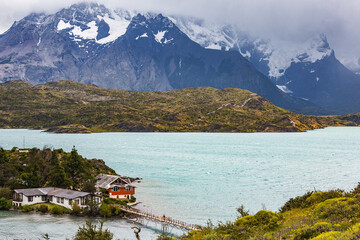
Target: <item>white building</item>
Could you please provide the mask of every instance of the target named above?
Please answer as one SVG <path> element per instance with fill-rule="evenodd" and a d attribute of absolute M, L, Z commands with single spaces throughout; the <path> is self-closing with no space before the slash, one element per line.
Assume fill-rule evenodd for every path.
<path fill-rule="evenodd" d="M 40 203 L 51 203 L 62 206 L 67 208 L 72 209 L 72 204 L 74 203 L 78 204 L 81 208 L 88 207 L 87 202 L 92 199 L 93 199 L 95 203 L 101 203 L 103 197 L 85 192 L 70 190 L 58 188 L 31 188 L 29 189 L 17 189 L 13 191 L 13 206 L 19 206 L 30 205 Z"/>

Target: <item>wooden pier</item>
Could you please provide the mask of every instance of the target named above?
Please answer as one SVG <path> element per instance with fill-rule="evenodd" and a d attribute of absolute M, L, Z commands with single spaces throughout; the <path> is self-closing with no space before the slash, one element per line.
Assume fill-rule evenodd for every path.
<path fill-rule="evenodd" d="M 167 225 L 179 228 L 183 230 L 191 231 L 194 230 L 199 230 L 201 226 L 193 224 L 188 224 L 184 222 L 174 219 L 170 217 L 166 217 L 165 215 L 161 216 L 150 213 L 136 209 L 127 207 L 122 207 L 121 209 L 125 212 L 135 215 L 138 217 L 144 218 L 152 221 L 161 223 L 162 225 L 163 231 L 165 231 Z"/>

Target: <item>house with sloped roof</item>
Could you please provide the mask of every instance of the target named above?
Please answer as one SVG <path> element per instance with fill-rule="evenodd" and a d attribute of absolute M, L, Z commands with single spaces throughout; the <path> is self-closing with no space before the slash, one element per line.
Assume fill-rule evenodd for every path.
<path fill-rule="evenodd" d="M 96 203 L 100 204 L 103 198 L 99 195 L 97 195 L 86 192 L 50 187 L 47 188 L 40 188 L 18 189 L 13 190 L 13 206 L 19 206 L 30 205 L 40 203 L 51 203 L 65 207 L 71 209 L 72 209 L 73 202 L 77 204 L 82 208 L 88 207 L 88 203 L 91 199 Z"/>
<path fill-rule="evenodd" d="M 122 177 L 117 175 L 99 174 L 96 178 L 96 185 L 95 185 L 98 191 L 100 191 L 100 189 L 104 189 L 108 190 L 108 193 L 110 198 L 123 199 L 130 199 L 135 193 L 135 186 L 131 185 L 132 180 L 131 179 L 131 178 L 126 177 Z"/>

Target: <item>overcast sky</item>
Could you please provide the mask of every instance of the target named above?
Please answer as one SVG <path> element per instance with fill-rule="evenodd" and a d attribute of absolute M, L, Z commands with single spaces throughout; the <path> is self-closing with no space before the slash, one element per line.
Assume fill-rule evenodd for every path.
<path fill-rule="evenodd" d="M 335 50 L 337 57 L 341 59 L 345 64 L 349 65 L 348 61 L 358 61 L 360 54 L 360 0 L 107 0 L 103 1 L 99 0 L 95 2 L 104 4 L 111 7 L 120 7 L 145 11 L 150 11 L 161 12 L 167 14 L 176 14 L 191 15 L 212 20 L 238 24 L 243 29 L 250 32 L 253 35 L 276 40 L 295 43 L 300 42 L 316 34 L 323 33 L 327 35 L 330 45 Z M 6 31 L 14 21 L 22 18 L 32 12 L 44 12 L 53 13 L 64 7 L 68 6 L 74 3 L 84 1 L 72 0 L 64 0 L 60 1 L 50 0 L 2 0 L 0 3 L 0 32 Z"/>

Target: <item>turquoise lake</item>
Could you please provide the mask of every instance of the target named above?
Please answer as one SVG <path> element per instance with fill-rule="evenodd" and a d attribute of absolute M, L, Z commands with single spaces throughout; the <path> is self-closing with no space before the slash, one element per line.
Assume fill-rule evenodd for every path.
<path fill-rule="evenodd" d="M 190 223 L 205 224 L 209 218 L 214 222 L 232 220 L 236 219 L 236 208 L 242 204 L 253 213 L 263 208 L 276 211 L 290 198 L 300 195 L 308 191 L 341 188 L 348 190 L 355 187 L 360 180 L 360 128 L 352 127 L 333 127 L 301 133 L 130 133 L 64 134 L 54 134 L 33 130 L 0 130 L 0 146 L 8 150 L 15 146 L 22 147 L 24 137 L 26 146 L 42 148 L 47 146 L 70 151 L 74 145 L 80 154 L 88 158 L 97 158 L 105 160 L 106 164 L 116 170 L 117 174 L 143 178 L 136 191 L 136 198 L 142 203 L 139 207 L 158 214 L 164 214 Z M 14 213 L 0 213 L 0 234 L 11 239 L 15 236 L 4 224 L 13 221 L 26 226 L 31 221 L 46 224 L 46 218 L 30 215 L 14 215 Z M 79 219 L 66 218 L 62 221 L 52 220 L 50 226 L 69 227 L 69 233 L 78 227 Z M 129 229 L 130 224 L 120 220 L 112 220 L 106 223 L 111 229 L 115 229 L 114 224 Z M 132 231 L 124 230 L 115 237 L 133 239 Z M 155 234 L 149 229 L 142 231 L 145 240 L 154 238 Z M 43 233 L 47 229 L 33 230 L 33 236 Z M 56 236 L 51 239 L 64 239 Z"/>

